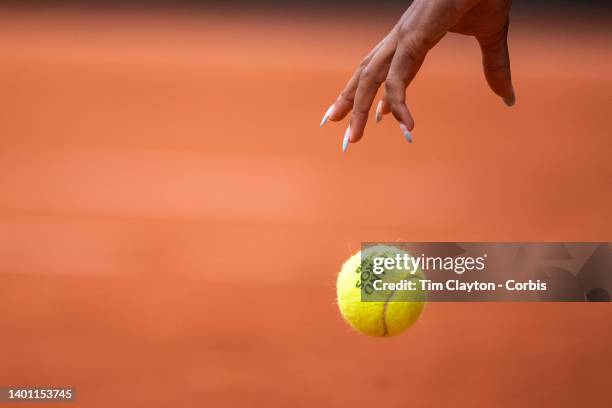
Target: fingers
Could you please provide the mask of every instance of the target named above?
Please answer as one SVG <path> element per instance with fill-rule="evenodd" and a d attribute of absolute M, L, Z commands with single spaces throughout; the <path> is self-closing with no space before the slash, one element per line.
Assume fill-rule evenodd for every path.
<path fill-rule="evenodd" d="M 414 11 L 399 29 L 399 41 L 385 83 L 385 94 L 384 99 L 388 102 L 390 111 L 400 124 L 400 128 L 406 139 L 411 142 L 412 138 L 410 132 L 414 127 L 414 120 L 405 102 L 407 88 L 418 72 L 428 51 L 442 39 L 448 28 L 458 19 L 458 10 L 445 2 L 422 2 Z"/>
<path fill-rule="evenodd" d="M 371 107 L 379 88 L 386 78 L 394 51 L 395 44 L 387 44 L 380 49 L 367 66 L 362 70 L 355 95 L 353 110 L 350 126 L 351 127 L 350 142 L 356 142 L 360 140 L 363 134 Z"/>
<path fill-rule="evenodd" d="M 376 46 L 361 63 L 351 77 L 345 87 L 336 100 L 327 110 L 322 119 L 320 126 L 324 126 L 328 120 L 337 121 L 341 120 L 350 112 L 353 107 L 354 100 L 361 73 L 366 66 L 368 65 L 372 58 L 385 42 L 386 38 L 376 45 Z"/>
<path fill-rule="evenodd" d="M 450 26 L 456 22 L 460 15 L 460 11 L 451 1 L 412 3 L 388 37 L 381 42 L 359 66 L 336 101 L 324 116 L 321 126 L 329 119 L 335 121 L 340 120 L 353 110 L 350 123 L 343 140 L 343 150 L 346 150 L 349 141 L 355 142 L 361 139 L 368 118 L 368 114 L 376 94 L 382 83 L 386 82 L 384 100 L 378 105 L 376 117 L 379 122 L 384 114 L 391 112 L 400 123 L 400 128 L 407 140 L 411 141 L 410 131 L 414 126 L 414 121 L 405 103 L 406 89 L 418 71 L 428 50 L 440 40 Z"/>
<path fill-rule="evenodd" d="M 353 75 L 346 85 L 345 87 L 336 100 L 329 108 L 325 114 L 321 123 L 321 128 L 329 119 L 333 121 L 338 121 L 342 119 L 351 111 L 359 79 L 361 68 L 359 68 Z"/>
<path fill-rule="evenodd" d="M 383 100 L 388 104 L 388 108 L 398 122 L 404 125 L 405 129 L 401 129 L 405 137 L 411 141 L 411 136 L 409 132 L 414 128 L 414 120 L 405 102 L 406 94 L 406 89 L 417 74 L 424 60 L 425 55 L 420 56 L 415 58 L 408 45 L 404 43 L 399 45 L 393 58 L 385 84 L 385 93 Z M 380 110 L 385 107 L 383 103 Z"/>
<path fill-rule="evenodd" d="M 376 110 L 376 122 L 378 123 L 382 121 L 384 115 L 391 113 L 391 107 L 388 97 L 387 99 L 386 92 L 382 99 L 378 102 Z M 420 58 L 416 63 L 416 70 L 415 68 L 408 78 L 408 83 L 410 83 L 414 78 L 416 74 L 420 68 L 425 58 Z"/>
<path fill-rule="evenodd" d="M 501 97 L 506 105 L 513 106 L 515 102 L 515 96 L 512 84 L 510 66 L 509 52 L 507 43 L 508 23 L 503 31 L 494 36 L 488 37 L 478 37 L 477 39 L 481 47 L 483 66 L 486 79 L 492 91 Z"/>

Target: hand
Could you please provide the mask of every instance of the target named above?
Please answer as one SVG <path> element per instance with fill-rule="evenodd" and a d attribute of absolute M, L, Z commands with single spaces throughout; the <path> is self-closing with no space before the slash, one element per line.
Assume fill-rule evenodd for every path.
<path fill-rule="evenodd" d="M 428 51 L 434 46 L 450 31 L 475 37 L 480 44 L 485 76 L 490 87 L 509 106 L 513 106 L 515 99 L 511 77 L 507 38 L 511 0 L 414 0 L 388 35 L 363 60 L 337 99 L 324 115 L 321 126 L 329 120 L 338 121 L 342 119 L 352 110 L 351 119 L 343 140 L 343 152 L 347 147 L 349 142 L 357 142 L 362 138 L 369 112 L 379 87 L 385 82 L 385 93 L 376 110 L 376 122 L 380 121 L 383 115 L 391 112 L 400 125 L 400 129 L 408 141 L 412 141 L 413 118 L 405 103 L 406 89 L 419 70 Z"/>

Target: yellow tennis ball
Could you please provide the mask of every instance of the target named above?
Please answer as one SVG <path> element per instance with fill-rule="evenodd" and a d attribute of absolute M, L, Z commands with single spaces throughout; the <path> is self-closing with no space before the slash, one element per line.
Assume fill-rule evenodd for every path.
<path fill-rule="evenodd" d="M 406 252 L 394 246 L 382 245 L 375 245 L 358 252 L 349 258 L 342 267 L 337 280 L 337 298 L 340 311 L 345 321 L 357 331 L 370 336 L 387 337 L 399 334 L 414 324 L 419 317 L 424 307 L 425 293 L 419 289 L 418 280 L 424 278 L 423 272 L 419 270 L 413 274 L 407 270 L 388 268 L 380 275 L 373 274 L 374 258 L 393 258 L 397 255 L 403 256 Z M 403 281 L 415 281 L 416 290 L 401 290 L 371 291 L 374 280 L 379 280 L 389 283 L 397 283 Z"/>

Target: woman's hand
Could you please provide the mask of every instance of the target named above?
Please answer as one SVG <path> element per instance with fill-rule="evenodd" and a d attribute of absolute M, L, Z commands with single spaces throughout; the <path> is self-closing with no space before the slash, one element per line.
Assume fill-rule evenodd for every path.
<path fill-rule="evenodd" d="M 352 110 L 351 119 L 343 140 L 343 152 L 347 147 L 349 142 L 358 142 L 363 135 L 369 112 L 379 87 L 385 82 L 385 93 L 376 110 L 376 121 L 379 122 L 385 114 L 391 112 L 400 125 L 402 132 L 408 141 L 412 141 L 411 131 L 414 126 L 414 121 L 405 103 L 406 89 L 417 73 L 428 51 L 439 42 L 448 31 L 474 36 L 479 43 L 482 51 L 484 71 L 489 86 L 509 107 L 514 104 L 515 98 L 511 78 L 507 38 L 511 0 L 414 0 L 388 35 L 363 60 L 337 99 L 324 115 L 321 126 L 329 120 L 338 121 L 342 119 Z"/>

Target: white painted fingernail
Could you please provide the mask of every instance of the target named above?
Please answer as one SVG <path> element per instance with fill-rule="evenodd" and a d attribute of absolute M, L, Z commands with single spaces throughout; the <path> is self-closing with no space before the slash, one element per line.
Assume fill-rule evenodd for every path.
<path fill-rule="evenodd" d="M 327 122 L 334 108 L 334 104 L 332 104 L 328 109 L 324 115 L 320 124 L 320 127 L 323 127 Z"/>
<path fill-rule="evenodd" d="M 350 136 L 350 125 L 349 125 L 346 130 L 344 136 L 342 144 L 342 151 L 345 152 L 346 152 L 348 147 Z"/>
<path fill-rule="evenodd" d="M 412 143 L 412 135 L 411 133 L 403 123 L 400 123 L 399 126 L 406 140 L 410 143 Z"/>
<path fill-rule="evenodd" d="M 382 111 L 382 99 L 378 104 L 376 109 L 375 120 L 376 118 L 376 123 L 379 123 L 382 119 L 383 118 Z"/>

